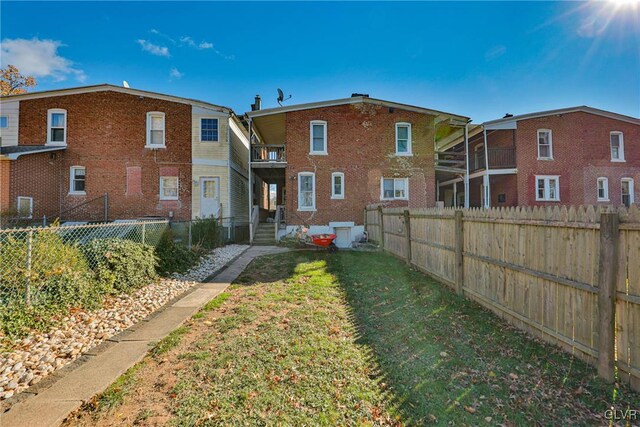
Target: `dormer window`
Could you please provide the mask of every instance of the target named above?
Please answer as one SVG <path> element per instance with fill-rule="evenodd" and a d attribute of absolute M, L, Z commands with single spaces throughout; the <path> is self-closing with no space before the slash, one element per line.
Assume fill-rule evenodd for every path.
<path fill-rule="evenodd" d="M 60 109 L 49 109 L 48 113 L 47 144 L 50 145 L 66 145 L 67 121 L 67 114 L 66 110 Z"/>
<path fill-rule="evenodd" d="M 165 139 L 165 113 L 159 112 L 149 112 L 147 115 L 147 129 L 146 148 L 166 148 Z"/>

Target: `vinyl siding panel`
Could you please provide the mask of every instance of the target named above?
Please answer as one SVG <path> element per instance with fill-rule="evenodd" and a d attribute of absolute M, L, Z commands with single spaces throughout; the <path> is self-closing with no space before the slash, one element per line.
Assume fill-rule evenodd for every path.
<path fill-rule="evenodd" d="M 0 103 L 0 115 L 8 117 L 8 128 L 0 128 L 1 146 L 5 147 L 8 146 L 14 146 L 18 145 L 19 123 L 19 101 L 12 101 L 8 102 L 4 102 Z"/>

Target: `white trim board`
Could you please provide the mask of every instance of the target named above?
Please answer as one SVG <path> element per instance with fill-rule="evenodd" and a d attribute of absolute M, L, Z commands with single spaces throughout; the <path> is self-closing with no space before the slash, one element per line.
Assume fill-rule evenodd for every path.
<path fill-rule="evenodd" d="M 194 165 L 211 166 L 216 166 L 227 167 L 230 163 L 226 160 L 215 159 L 203 158 L 193 158 L 192 160 L 192 164 Z"/>

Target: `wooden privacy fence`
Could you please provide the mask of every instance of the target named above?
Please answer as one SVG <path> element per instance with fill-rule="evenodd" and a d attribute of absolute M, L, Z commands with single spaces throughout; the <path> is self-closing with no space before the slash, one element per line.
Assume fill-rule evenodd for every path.
<path fill-rule="evenodd" d="M 379 243 L 382 248 L 486 307 L 517 327 L 558 346 L 597 367 L 599 375 L 613 382 L 616 367 L 620 378 L 630 383 L 635 390 L 640 390 L 640 212 L 638 208 L 583 207 L 463 209 L 412 209 L 369 206 L 365 210 L 365 226 L 371 240 Z"/>

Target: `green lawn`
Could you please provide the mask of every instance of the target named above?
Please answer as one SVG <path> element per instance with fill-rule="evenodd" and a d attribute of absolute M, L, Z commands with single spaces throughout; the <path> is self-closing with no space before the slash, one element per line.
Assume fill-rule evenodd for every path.
<path fill-rule="evenodd" d="M 322 252 L 294 252 L 255 260 L 227 293 L 208 304 L 186 327 L 159 344 L 154 352 L 141 364 L 69 423 L 89 425 L 115 425 L 122 422 L 146 425 L 165 423 L 176 425 L 420 425 L 424 424 L 479 425 L 529 425 L 604 424 L 604 410 L 610 407 L 639 409 L 640 396 L 625 389 L 607 385 L 597 379 L 594 369 L 550 346 L 526 337 L 480 307 L 453 294 L 447 288 L 406 267 L 404 263 L 384 254 L 341 251 L 333 256 Z"/>

